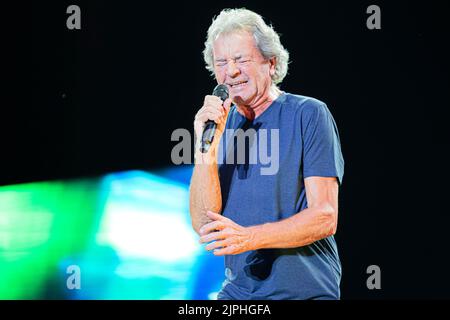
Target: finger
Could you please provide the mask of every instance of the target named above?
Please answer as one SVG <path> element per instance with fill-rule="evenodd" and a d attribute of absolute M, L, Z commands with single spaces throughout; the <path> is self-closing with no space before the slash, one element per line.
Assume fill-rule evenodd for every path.
<path fill-rule="evenodd" d="M 220 118 L 219 117 L 218 123 L 226 123 L 229 111 L 227 110 L 226 109 Z"/>
<path fill-rule="evenodd" d="M 225 115 L 225 111 L 222 105 L 207 105 L 203 108 L 205 108 L 205 111 L 210 111 L 208 112 L 216 113 L 220 115 Z"/>
<path fill-rule="evenodd" d="M 221 241 L 215 241 L 207 245 L 205 248 L 208 251 L 215 250 L 213 249 L 221 250 L 218 248 L 225 248 L 228 244 L 229 243 L 225 240 Z"/>
<path fill-rule="evenodd" d="M 200 232 L 199 230 L 201 236 L 208 234 L 213 231 L 218 230 L 222 230 L 224 227 L 224 223 L 221 221 L 214 221 L 207 224 L 200 228 Z"/>
<path fill-rule="evenodd" d="M 232 255 L 237 253 L 237 248 L 235 245 L 231 245 L 221 249 L 217 249 L 213 251 L 213 253 L 215 256 Z"/>
<path fill-rule="evenodd" d="M 222 115 L 219 112 L 209 111 L 205 113 L 207 119 L 206 120 L 218 121 Z"/>
<path fill-rule="evenodd" d="M 212 212 L 213 211 L 207 211 L 207 216 L 214 220 L 222 221 L 224 222 L 229 221 L 229 219 L 220 214 Z"/>
<path fill-rule="evenodd" d="M 231 106 L 232 100 L 229 98 L 228 98 L 224 101 L 223 106 L 223 108 L 226 110 L 227 114 Z"/>
<path fill-rule="evenodd" d="M 220 115 L 221 113 L 219 111 L 212 108 L 203 108 L 197 113 L 196 118 L 204 118 L 206 115 L 211 113 L 214 114 Z"/>
<path fill-rule="evenodd" d="M 200 243 L 207 243 L 216 240 L 220 240 L 225 238 L 225 235 L 220 232 L 212 232 L 210 233 L 200 237 Z"/>
<path fill-rule="evenodd" d="M 218 113 L 215 113 L 207 111 L 205 111 L 203 112 L 197 116 L 196 120 L 203 123 L 207 121 L 207 120 L 218 121 L 218 119 L 222 116 Z"/>
<path fill-rule="evenodd" d="M 216 114 L 220 116 L 225 114 L 225 110 L 220 106 L 219 107 L 213 106 L 205 106 L 202 111 L 203 112 L 210 112 Z"/>
<path fill-rule="evenodd" d="M 216 96 L 207 96 L 204 101 L 204 106 L 212 106 L 216 108 L 221 108 L 224 103 L 224 101 L 220 98 Z"/>
<path fill-rule="evenodd" d="M 222 100 L 218 97 L 213 95 L 206 95 L 204 101 L 204 103 L 205 105 L 209 103 L 215 104 L 219 103 L 220 105 L 222 104 Z"/>

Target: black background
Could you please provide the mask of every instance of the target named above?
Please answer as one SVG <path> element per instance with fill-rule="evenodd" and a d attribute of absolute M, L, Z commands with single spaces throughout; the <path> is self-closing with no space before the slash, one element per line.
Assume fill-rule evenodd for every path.
<path fill-rule="evenodd" d="M 280 87 L 286 91 L 315 97 L 327 103 L 339 127 L 346 168 L 340 199 L 339 226 L 336 237 L 343 266 L 342 298 L 450 298 L 448 231 L 450 224 L 448 201 L 449 127 L 446 116 L 450 84 L 449 61 L 449 7 L 446 1 L 345 2 L 337 1 L 215 1 L 211 2 L 93 1 L 36 2 L 7 10 L 3 14 L 9 20 L 2 46 L 8 54 L 4 62 L 7 70 L 5 91 L 12 99 L 3 99 L 1 123 L 2 138 L 0 181 L 2 185 L 24 182 L 98 175 L 108 172 L 132 169 L 150 170 L 171 164 L 170 153 L 175 143 L 170 140 L 172 131 L 179 127 L 191 130 L 194 115 L 216 83 L 205 69 L 201 53 L 207 30 L 213 16 L 225 7 L 245 7 L 259 13 L 281 33 L 282 44 L 290 51 L 291 62 L 288 75 Z M 382 290 L 368 290 L 366 268 L 373 264 L 379 265 L 382 273 Z M 366 9 L 372 3 L 381 7 L 382 30 L 368 30 Z M 68 30 L 66 9 L 72 3 L 81 7 L 81 30 Z"/>

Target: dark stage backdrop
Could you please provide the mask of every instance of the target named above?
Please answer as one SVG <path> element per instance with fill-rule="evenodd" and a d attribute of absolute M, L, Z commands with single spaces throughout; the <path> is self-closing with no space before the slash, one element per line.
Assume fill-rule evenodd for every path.
<path fill-rule="evenodd" d="M 448 204 L 449 127 L 446 112 L 449 107 L 449 7 L 447 1 L 320 1 L 188 1 L 176 3 L 172 1 L 63 1 L 47 2 L 39 1 L 3 12 L 10 20 L 4 46 L 10 54 L 7 92 L 13 99 L 3 103 L 0 184 L 6 185 L 24 182 L 84 177 L 131 169 L 153 170 L 171 165 L 171 133 L 178 128 L 191 129 L 194 115 L 216 83 L 205 69 L 201 53 L 207 29 L 213 16 L 225 7 L 245 7 L 261 14 L 282 35 L 281 40 L 290 53 L 289 73 L 280 87 L 286 91 L 315 97 L 327 103 L 338 125 L 346 164 L 344 182 L 340 192 L 339 228 L 336 236 L 343 265 L 342 298 L 450 298 L 449 251 L 448 233 L 450 222 Z M 381 7 L 381 31 L 366 28 L 367 6 L 375 4 Z M 81 7 L 81 30 L 68 30 L 66 9 L 72 3 Z M 377 264 L 381 269 L 381 290 L 368 290 L 366 267 Z"/>

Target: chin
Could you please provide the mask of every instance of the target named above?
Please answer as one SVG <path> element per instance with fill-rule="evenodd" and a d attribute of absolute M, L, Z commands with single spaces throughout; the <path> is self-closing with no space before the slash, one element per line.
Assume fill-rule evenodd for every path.
<path fill-rule="evenodd" d="M 252 98 L 247 93 L 243 92 L 241 92 L 234 94 L 231 91 L 232 100 L 234 103 L 241 104 L 248 104 L 251 102 Z"/>

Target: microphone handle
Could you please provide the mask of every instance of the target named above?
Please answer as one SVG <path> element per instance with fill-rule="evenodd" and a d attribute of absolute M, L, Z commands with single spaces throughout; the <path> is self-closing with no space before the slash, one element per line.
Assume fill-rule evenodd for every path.
<path fill-rule="evenodd" d="M 209 120 L 207 121 L 206 121 L 202 136 L 201 145 L 201 152 L 203 153 L 207 153 L 213 141 L 217 125 L 214 121 L 210 120 Z"/>

